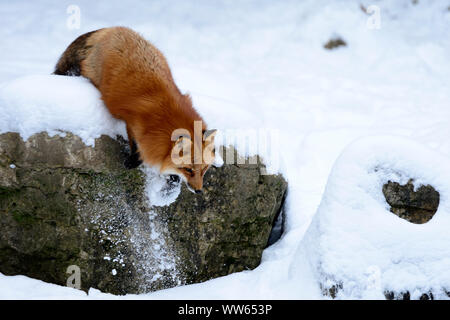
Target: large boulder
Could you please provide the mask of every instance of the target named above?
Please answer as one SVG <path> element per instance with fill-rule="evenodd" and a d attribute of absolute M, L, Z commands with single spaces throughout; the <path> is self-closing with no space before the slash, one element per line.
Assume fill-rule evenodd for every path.
<path fill-rule="evenodd" d="M 0 272 L 7 275 L 21 274 L 62 285 L 78 283 L 71 280 L 71 273 L 80 269 L 81 289 L 86 290 L 92 287 L 116 294 L 139 293 L 202 281 L 234 272 L 254 268 L 259 264 L 263 250 L 267 244 L 273 223 L 282 206 L 287 186 L 286 181 L 279 175 L 261 175 L 262 164 L 246 165 L 227 164 L 219 168 L 211 168 L 205 175 L 204 195 L 193 194 L 182 186 L 169 188 L 164 178 L 145 168 L 128 170 L 123 167 L 125 142 L 105 136 L 96 139 L 94 147 L 85 145 L 80 138 L 70 133 L 50 137 L 46 132 L 33 135 L 24 142 L 18 133 L 0 134 Z M 159 201 L 162 195 L 173 202 L 165 205 Z"/>

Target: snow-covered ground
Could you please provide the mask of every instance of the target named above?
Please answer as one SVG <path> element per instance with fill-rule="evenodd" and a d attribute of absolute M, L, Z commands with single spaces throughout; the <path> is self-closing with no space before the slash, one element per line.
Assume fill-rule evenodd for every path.
<path fill-rule="evenodd" d="M 346 147 L 333 166 L 321 203 L 291 265 L 292 273 L 296 273 L 298 262 L 306 257 L 315 272 L 316 279 L 326 288 L 343 284 L 343 288 L 338 292 L 338 297 L 351 298 L 384 298 L 383 291 L 399 293 L 409 291 L 411 299 L 419 299 L 423 293 L 432 292 L 435 299 L 448 297 L 442 289 L 450 287 L 450 235 L 448 231 L 450 224 L 450 184 L 450 159 L 409 139 L 381 135 L 361 138 Z M 438 210 L 429 222 L 422 224 L 411 223 L 392 214 L 382 192 L 383 185 L 388 181 L 406 184 L 412 177 L 415 189 L 423 185 L 432 185 L 440 193 L 440 198 Z"/>
<path fill-rule="evenodd" d="M 343 278 L 353 273 L 355 282 L 366 273 L 364 262 L 373 265 L 372 259 L 356 258 L 362 248 L 350 242 L 370 231 L 356 230 L 363 222 L 346 213 L 339 197 L 349 197 L 349 208 L 365 208 L 378 217 L 378 228 L 390 221 L 414 240 L 414 228 L 387 212 L 381 203 L 369 197 L 373 206 L 363 201 L 376 182 L 352 176 L 349 168 L 359 170 L 376 158 L 393 165 L 407 165 L 399 168 L 435 183 L 441 192 L 441 205 L 434 223 L 447 221 L 450 184 L 448 179 L 450 148 L 450 6 L 449 0 L 419 1 L 415 4 L 410 0 L 386 1 L 214 1 L 4 1 L 0 3 L 0 85 L 3 101 L 19 101 L 10 95 L 15 91 L 18 99 L 32 99 L 38 105 L 46 104 L 47 92 L 69 107 L 78 104 L 87 106 L 86 113 L 95 105 L 95 93 L 83 79 L 62 80 L 49 77 L 42 82 L 40 76 L 50 74 L 59 56 L 70 42 L 81 34 L 104 26 L 125 25 L 137 30 L 161 49 L 167 57 L 180 89 L 191 92 L 195 105 L 210 126 L 226 131 L 231 129 L 270 130 L 276 134 L 281 162 L 278 170 L 288 178 L 289 190 L 286 206 L 286 230 L 281 240 L 264 251 L 262 263 L 258 268 L 202 283 L 126 298 L 225 299 L 253 298 L 272 299 L 293 298 L 320 299 L 319 275 L 315 262 L 319 259 L 308 245 L 333 226 L 339 226 L 332 235 L 335 243 L 323 241 L 316 246 L 324 253 L 339 249 L 339 255 L 326 255 L 327 270 L 339 269 Z M 0 298 L 117 298 L 92 289 L 88 297 L 80 291 L 48 284 L 21 276 L 12 277 L 0 275 Z M 398 257 L 391 254 L 402 250 L 396 246 L 393 238 L 377 247 L 380 259 L 381 284 L 390 283 L 401 289 L 411 279 L 387 269 L 390 265 L 386 257 L 408 260 L 412 276 L 417 276 L 414 269 L 423 267 L 423 262 L 410 252 Z M 46 124 L 45 119 L 34 109 L 21 110 L 10 107 L 14 112 L 0 112 L 0 131 L 19 130 L 24 136 Z M 444 240 L 425 223 L 427 229 L 417 240 L 429 233 L 436 236 L 435 241 L 427 242 L 433 249 L 431 272 L 441 272 L 449 263 L 444 261 L 447 251 L 441 250 L 437 243 Z M 353 292 L 344 292 L 342 297 L 381 297 L 381 288 L 374 294 L 356 285 Z M 86 133 L 86 142 L 101 131 L 123 130 L 120 124 L 113 121 Z M 331 51 L 323 49 L 324 43 L 336 36 L 342 37 L 348 45 Z M 327 208 L 335 208 L 352 226 L 334 225 Z M 336 160 L 347 146 L 357 139 L 376 135 L 382 137 L 364 140 L 374 148 L 352 144 L 331 171 Z M 80 29 L 74 29 L 73 11 L 66 12 L 70 5 L 76 5 L 80 12 Z M 342 164 L 342 159 L 357 151 L 353 164 Z M 53 125 L 57 121 L 66 123 L 64 118 L 48 123 L 48 129 L 57 130 Z M 433 287 L 436 278 L 419 279 Z M 359 190 L 361 198 L 351 198 L 352 190 Z M 354 269 L 346 270 L 347 262 L 355 262 Z M 28 125 L 19 123 L 28 116 L 31 120 Z M 372 8 L 371 15 L 364 12 L 361 7 Z M 77 131 L 84 125 L 71 122 Z M 13 79 L 30 75 L 42 75 L 18 80 Z M 55 112 L 55 103 L 46 107 Z M 307 231 L 316 212 L 318 216 Z M 408 161 L 420 156 L 412 165 Z"/>

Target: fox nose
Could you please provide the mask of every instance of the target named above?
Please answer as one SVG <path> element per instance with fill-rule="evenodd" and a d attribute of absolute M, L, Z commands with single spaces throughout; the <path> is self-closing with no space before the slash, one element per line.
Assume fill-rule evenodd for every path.
<path fill-rule="evenodd" d="M 198 194 L 202 194 L 203 192 L 203 190 L 201 189 L 195 190 L 195 193 Z"/>

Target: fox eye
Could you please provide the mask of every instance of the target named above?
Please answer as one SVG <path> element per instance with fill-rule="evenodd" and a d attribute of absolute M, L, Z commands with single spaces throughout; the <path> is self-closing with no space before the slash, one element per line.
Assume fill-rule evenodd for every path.
<path fill-rule="evenodd" d="M 188 167 L 184 168 L 183 169 L 190 174 L 193 174 L 193 170 L 190 168 L 186 168 Z"/>

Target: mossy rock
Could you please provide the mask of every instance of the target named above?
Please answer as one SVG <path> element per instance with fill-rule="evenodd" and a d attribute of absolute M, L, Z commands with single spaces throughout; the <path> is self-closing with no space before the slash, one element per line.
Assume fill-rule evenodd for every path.
<path fill-rule="evenodd" d="M 156 207 L 149 202 L 146 192 L 148 181 L 147 172 L 141 168 L 130 170 L 123 167 L 126 144 L 123 140 L 102 136 L 96 140 L 95 147 L 85 145 L 80 138 L 69 133 L 51 137 L 44 132 L 32 136 L 24 142 L 18 133 L 0 134 L 0 272 L 7 275 L 20 274 L 65 286 L 68 278 L 67 268 L 73 264 L 81 269 L 81 289 L 86 290 L 92 287 L 115 294 L 140 293 L 201 281 L 243 270 L 255 268 L 259 263 L 275 218 L 282 206 L 288 183 L 280 176 L 261 174 L 262 165 L 225 165 L 220 168 L 211 168 L 205 175 L 204 195 L 192 194 L 183 186 L 177 200 L 168 206 Z"/>

